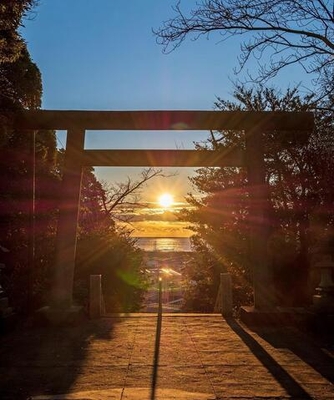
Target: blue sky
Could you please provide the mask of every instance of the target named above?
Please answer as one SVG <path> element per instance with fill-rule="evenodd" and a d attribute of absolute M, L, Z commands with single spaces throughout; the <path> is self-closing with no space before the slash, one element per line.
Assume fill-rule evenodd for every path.
<path fill-rule="evenodd" d="M 186 109 L 211 110 L 216 97 L 229 98 L 233 87 L 231 80 L 237 79 L 233 74 L 240 48 L 239 38 L 234 38 L 228 42 L 220 43 L 218 34 L 196 41 L 188 40 L 176 50 L 167 55 L 162 53 L 162 47 L 157 44 L 151 29 L 158 27 L 173 14 L 172 6 L 176 0 L 40 0 L 39 4 L 22 29 L 22 33 L 27 42 L 32 58 L 41 70 L 44 90 L 42 107 L 46 109 L 113 110 Z M 96 132 L 87 134 L 86 148 L 192 148 L 193 142 L 206 138 L 205 132 L 162 132 Z M 301 69 L 294 68 L 282 74 L 272 83 L 280 87 L 294 86 L 306 79 Z M 139 169 L 96 168 L 98 177 L 105 180 L 122 180 L 127 175 L 139 173 Z M 182 195 L 189 190 L 185 177 L 190 170 L 179 170 L 180 177 L 158 182 L 166 191 L 170 186 L 177 185 L 178 194 Z M 186 8 L 195 5 L 196 1 L 182 0 L 181 4 Z M 247 66 L 252 71 L 256 71 L 257 66 L 255 60 Z M 60 143 L 65 144 L 64 134 L 59 134 Z"/>

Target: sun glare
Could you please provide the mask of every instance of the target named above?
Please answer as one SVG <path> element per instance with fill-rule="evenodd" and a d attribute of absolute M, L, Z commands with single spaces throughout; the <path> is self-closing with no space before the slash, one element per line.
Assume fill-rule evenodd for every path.
<path fill-rule="evenodd" d="M 168 193 L 163 193 L 165 194 L 160 195 L 158 201 L 159 205 L 164 208 L 170 208 L 174 203 L 173 197 L 172 195 Z"/>

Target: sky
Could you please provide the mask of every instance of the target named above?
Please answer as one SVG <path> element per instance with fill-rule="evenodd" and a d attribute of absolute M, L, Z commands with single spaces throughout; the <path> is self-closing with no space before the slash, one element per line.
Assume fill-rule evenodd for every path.
<path fill-rule="evenodd" d="M 43 88 L 42 109 L 62 110 L 212 110 L 217 96 L 230 100 L 236 77 L 232 70 L 238 65 L 237 58 L 240 52 L 240 37 L 221 43 L 218 34 L 195 41 L 187 40 L 178 48 L 169 54 L 164 54 L 162 47 L 157 44 L 151 29 L 156 29 L 166 20 L 174 15 L 172 8 L 178 0 L 39 0 L 39 4 L 25 21 L 22 31 L 32 58 L 42 72 Z M 207 132 L 182 131 L 154 132 L 115 132 L 87 132 L 85 147 L 99 149 L 119 149 L 123 148 L 140 149 L 161 149 L 194 148 L 194 142 L 205 140 Z M 142 194 L 150 202 L 162 191 L 172 192 L 178 202 L 192 189 L 186 177 L 194 173 L 190 168 L 167 170 L 168 174 L 178 172 L 174 177 L 153 181 Z M 134 180 L 141 171 L 137 168 L 105 168 L 96 168 L 96 175 L 100 180 L 122 182 L 129 176 Z M 300 68 L 292 68 L 273 81 L 273 85 L 284 88 L 309 81 Z M 181 6 L 186 10 L 197 3 L 193 0 L 181 0 Z M 64 148 L 66 139 L 64 132 L 58 132 L 59 146 Z M 257 60 L 251 60 L 247 67 L 252 72 L 257 71 Z"/>

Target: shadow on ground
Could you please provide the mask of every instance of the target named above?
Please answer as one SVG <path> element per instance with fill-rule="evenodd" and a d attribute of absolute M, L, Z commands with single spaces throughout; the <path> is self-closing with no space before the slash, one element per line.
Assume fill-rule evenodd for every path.
<path fill-rule="evenodd" d="M 321 338 L 313 338 L 296 329 L 290 328 L 286 328 L 284 329 L 278 329 L 256 330 L 256 333 L 269 343 L 274 347 L 280 349 L 288 349 L 330 382 L 334 384 L 334 334 L 333 334 L 331 343 L 328 336 L 324 342 Z"/>
<path fill-rule="evenodd" d="M 261 327 L 252 329 L 259 337 L 275 348 L 289 350 L 319 373 L 330 382 L 334 383 L 334 355 L 314 342 L 310 337 L 295 329 L 286 327 L 280 329 L 276 327 L 275 329 Z M 256 357 L 280 384 L 292 398 L 313 399 L 294 377 L 288 373 L 286 369 L 272 357 L 259 341 L 246 331 L 237 321 L 231 319 L 226 321 L 231 328 L 242 340 Z"/>
<path fill-rule="evenodd" d="M 55 394 L 68 392 L 82 370 L 82 365 L 85 359 L 89 344 L 96 339 L 108 340 L 112 338 L 114 325 L 101 323 L 101 321 L 87 321 L 83 325 L 72 327 L 42 327 L 22 328 L 0 337 L 0 373 L 1 377 L 0 386 L 1 399 L 27 399 L 31 396 L 50 393 Z"/>

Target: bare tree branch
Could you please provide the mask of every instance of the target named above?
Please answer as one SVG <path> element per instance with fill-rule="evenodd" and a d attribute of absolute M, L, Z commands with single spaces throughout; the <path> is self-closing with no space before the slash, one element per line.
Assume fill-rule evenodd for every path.
<path fill-rule="evenodd" d="M 132 180 L 129 176 L 125 182 L 117 182 L 113 184 L 103 184 L 106 196 L 102 201 L 102 205 L 105 212 L 109 215 L 114 212 L 116 208 L 123 204 L 134 207 L 140 205 L 139 198 L 141 191 L 147 183 L 151 180 L 156 177 L 169 177 L 175 174 L 164 174 L 162 169 L 150 168 L 142 170 L 138 180 Z"/>
<path fill-rule="evenodd" d="M 173 9 L 175 13 L 174 17 L 164 22 L 161 27 L 153 31 L 156 36 L 157 43 L 161 44 L 165 52 L 170 52 L 179 46 L 187 37 L 196 40 L 203 35 L 207 36 L 215 32 L 220 34 L 223 42 L 238 35 L 247 38 L 241 45 L 241 54 L 237 74 L 242 70 L 252 56 L 261 62 L 264 54 L 271 54 L 269 66 L 262 65 L 254 81 L 265 82 L 286 67 L 292 64 L 300 64 L 306 72 L 322 75 L 324 67 L 331 71 L 334 64 L 334 8 L 332 0 L 305 0 L 301 1 L 283 0 L 202 0 L 186 15 L 181 9 L 181 1 L 179 1 Z"/>

